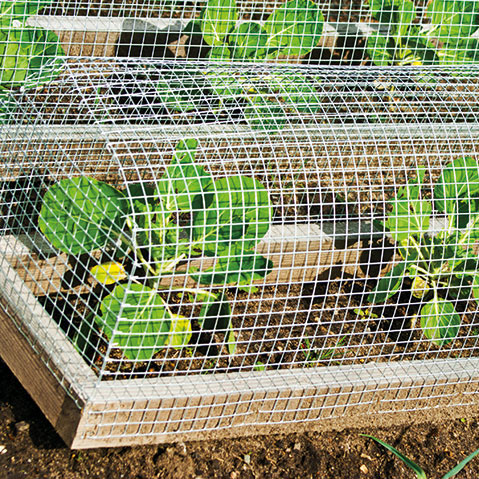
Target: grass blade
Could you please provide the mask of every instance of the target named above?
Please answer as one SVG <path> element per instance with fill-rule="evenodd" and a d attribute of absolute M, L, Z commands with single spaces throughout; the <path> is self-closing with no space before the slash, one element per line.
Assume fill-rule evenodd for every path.
<path fill-rule="evenodd" d="M 445 475 L 444 475 L 442 479 L 448 479 L 454 476 L 464 468 L 468 463 L 470 461 L 476 456 L 479 454 L 479 449 L 475 451 L 458 464 L 451 470 Z"/>
<path fill-rule="evenodd" d="M 372 439 L 387 449 L 394 454 L 399 458 L 411 469 L 416 473 L 418 479 L 427 479 L 426 475 L 423 469 L 415 463 L 405 456 L 392 446 L 377 438 L 373 436 L 365 434 L 361 434 L 362 436 L 367 437 Z"/>

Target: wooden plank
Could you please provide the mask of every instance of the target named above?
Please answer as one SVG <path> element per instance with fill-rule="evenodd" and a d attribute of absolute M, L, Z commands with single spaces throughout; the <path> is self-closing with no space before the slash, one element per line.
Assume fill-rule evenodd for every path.
<path fill-rule="evenodd" d="M 361 420 L 375 421 L 389 413 L 395 417 L 402 411 L 410 409 L 412 393 L 418 411 L 416 417 L 428 417 L 427 408 L 432 409 L 432 416 L 451 414 L 478 403 L 474 398 L 479 389 L 479 357 L 474 359 L 406 361 L 285 370 L 203 375 L 180 377 L 104 382 L 97 388 L 95 397 L 86 407 L 72 448 L 81 448 L 149 444 L 187 440 L 214 439 L 243 435 L 284 432 L 286 428 L 302 431 L 320 427 L 341 428 Z M 409 412 L 398 421 L 412 421 Z"/>
<path fill-rule="evenodd" d="M 256 251 L 273 261 L 274 269 L 264 280 L 256 281 L 257 284 L 282 284 L 312 281 L 321 273 L 337 264 L 355 266 L 358 262 L 358 248 L 335 247 L 335 242 L 344 243 L 344 235 L 351 235 L 355 243 L 363 237 L 371 238 L 371 229 L 365 223 L 361 236 L 358 235 L 359 225 L 352 221 L 347 227 L 331 228 L 328 235 L 315 224 L 272 225 L 268 233 L 259 244 Z M 0 237 L 0 251 L 4 252 L 5 258 L 13 267 L 19 276 L 36 296 L 70 291 L 66 277 L 67 272 L 71 270 L 70 260 L 65 253 L 58 254 L 39 232 L 31 236 L 25 235 Z M 192 287 L 197 284 L 189 277 L 179 272 L 173 276 L 164 278 L 161 284 L 165 286 L 179 286 Z M 192 260 L 189 265 L 204 270 L 215 264 L 213 259 Z M 90 291 L 91 284 L 75 286 L 75 291 L 82 293 Z"/>
<path fill-rule="evenodd" d="M 97 379 L 92 370 L 88 367 L 58 326 L 45 311 L 8 262 L 2 261 L 0 265 L 0 355 L 66 443 L 72 444 L 86 396 L 78 386 L 93 388 Z"/>

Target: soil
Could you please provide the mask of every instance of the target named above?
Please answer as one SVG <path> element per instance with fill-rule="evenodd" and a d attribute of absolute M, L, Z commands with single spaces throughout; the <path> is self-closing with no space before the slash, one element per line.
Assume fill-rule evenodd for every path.
<path fill-rule="evenodd" d="M 51 478 L 76 479 L 164 479 L 199 479 L 214 478 L 237 479 L 249 478 L 394 479 L 408 479 L 415 476 L 399 460 L 369 439 L 360 436 L 360 434 L 371 434 L 388 442 L 422 466 L 432 479 L 439 478 L 479 446 L 479 417 L 466 417 L 440 424 L 427 423 L 391 428 L 371 428 L 358 423 L 358 428 L 316 433 L 261 436 L 215 441 L 194 442 L 150 446 L 74 451 L 68 449 L 4 363 L 0 361 L 0 479 L 47 479 Z M 475 459 L 456 477 L 474 479 L 479 476 L 479 459 Z"/>

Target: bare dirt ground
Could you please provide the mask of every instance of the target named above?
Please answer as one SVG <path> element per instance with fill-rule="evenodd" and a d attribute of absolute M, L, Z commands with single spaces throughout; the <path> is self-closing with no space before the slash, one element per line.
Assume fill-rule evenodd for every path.
<path fill-rule="evenodd" d="M 471 452 L 479 447 L 479 417 L 466 417 L 438 425 L 429 423 L 392 428 L 370 429 L 366 421 L 357 428 L 336 432 L 261 436 L 217 441 L 180 443 L 168 445 L 73 451 L 66 448 L 62 441 L 4 363 L 0 361 L 0 479 L 48 479 L 52 478 L 75 479 L 177 479 L 205 479 L 209 478 L 244 479 L 256 478 L 385 479 L 413 478 L 414 474 L 390 454 L 368 439 L 360 436 L 361 432 L 372 434 L 390 443 L 423 466 L 430 479 L 439 478 Z M 479 478 L 479 457 L 456 477 L 474 479 Z"/>

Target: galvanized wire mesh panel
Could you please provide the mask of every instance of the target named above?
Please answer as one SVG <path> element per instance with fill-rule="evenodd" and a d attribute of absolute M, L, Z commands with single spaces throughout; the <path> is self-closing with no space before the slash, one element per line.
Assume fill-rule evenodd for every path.
<path fill-rule="evenodd" d="M 276 425 L 343 416 L 471 404 L 477 394 L 479 159 L 477 152 L 477 5 L 473 2 L 370 2 L 366 4 L 295 0 L 283 3 L 212 1 L 187 6 L 176 2 L 0 2 L 1 69 L 0 84 L 1 185 L 0 264 L 1 308 L 81 411 L 74 443 L 84 446 L 177 438 L 194 432 Z"/>

